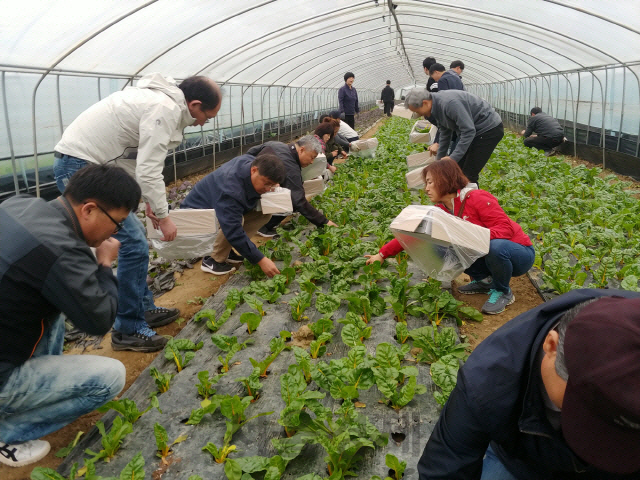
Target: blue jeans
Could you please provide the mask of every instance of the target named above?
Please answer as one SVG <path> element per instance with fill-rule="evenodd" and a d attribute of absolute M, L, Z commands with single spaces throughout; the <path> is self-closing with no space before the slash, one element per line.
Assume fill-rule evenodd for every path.
<path fill-rule="evenodd" d="M 535 251 L 533 246 L 524 246 L 506 239 L 495 239 L 490 241 L 490 249 L 488 254 L 474 262 L 465 272 L 474 280 L 481 280 L 490 275 L 493 279 L 492 288 L 505 293 L 509 293 L 510 289 L 509 284 L 512 277 L 524 275 L 533 265 L 535 258 Z"/>
<path fill-rule="evenodd" d="M 491 446 L 489 446 L 486 452 L 483 462 L 483 466 L 481 478 L 480 480 L 519 480 L 511 474 L 502 463 L 495 453 Z"/>
<path fill-rule="evenodd" d="M 7 443 L 20 443 L 41 438 L 61 428 L 106 403 L 117 396 L 125 386 L 126 373 L 124 365 L 119 361 L 108 357 L 87 355 L 62 355 L 65 329 L 63 317 L 58 316 L 45 331 L 32 357 L 21 365 L 13 370 L 6 383 L 0 391 L 0 440 Z"/>
<path fill-rule="evenodd" d="M 121 243 L 118 258 L 117 278 L 118 282 L 118 308 L 114 326 L 116 331 L 126 334 L 132 334 L 147 325 L 144 312 L 155 308 L 152 293 L 149 289 L 146 281 L 147 277 L 149 260 L 149 249 L 145 229 L 140 220 L 133 211 L 123 222 L 123 229 L 113 236 Z M 54 164 L 54 174 L 59 191 L 63 192 L 71 176 L 78 170 L 88 165 L 87 161 L 65 155 L 61 158 L 56 158 Z"/>

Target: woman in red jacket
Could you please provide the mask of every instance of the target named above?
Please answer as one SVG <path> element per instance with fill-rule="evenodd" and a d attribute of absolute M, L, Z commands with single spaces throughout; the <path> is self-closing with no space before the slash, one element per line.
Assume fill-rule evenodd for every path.
<path fill-rule="evenodd" d="M 425 190 L 431 201 L 447 212 L 490 230 L 490 249 L 488 254 L 475 262 L 464 271 L 473 279 L 469 284 L 459 287 L 458 292 L 466 294 L 488 294 L 489 298 L 482 308 L 482 312 L 488 314 L 498 314 L 515 301 L 515 297 L 509 286 L 511 277 L 524 275 L 532 267 L 535 257 L 535 252 L 530 239 L 518 224 L 509 218 L 498 203 L 495 197 L 486 191 L 477 189 L 477 184 L 470 184 L 455 160 L 441 160 L 426 166 L 422 173 L 425 184 Z M 368 255 L 367 264 L 398 254 L 403 248 L 396 238 L 382 247 L 377 255 Z"/>

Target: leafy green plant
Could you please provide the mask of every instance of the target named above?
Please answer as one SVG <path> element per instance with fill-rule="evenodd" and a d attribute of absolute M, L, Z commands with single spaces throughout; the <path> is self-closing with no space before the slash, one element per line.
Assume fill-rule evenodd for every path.
<path fill-rule="evenodd" d="M 466 343 L 457 343 L 457 336 L 455 330 L 450 327 L 438 328 L 434 321 L 431 327 L 425 326 L 410 331 L 409 334 L 413 340 L 414 347 L 423 350 L 415 356 L 419 362 L 432 363 L 445 355 L 452 355 L 463 360 L 467 355 L 466 350 L 470 345 Z"/>
<path fill-rule="evenodd" d="M 271 364 L 280 354 L 283 350 L 291 348 L 285 345 L 285 339 L 290 338 L 291 332 L 281 331 L 279 338 L 274 338 L 269 342 L 269 346 L 271 353 L 267 358 L 260 362 L 257 361 L 252 358 L 250 360 L 254 368 L 259 368 L 260 372 L 260 377 L 266 378 L 268 374 L 267 370 Z"/>
<path fill-rule="evenodd" d="M 222 351 L 228 354 L 224 357 L 219 354 L 218 359 L 222 365 L 222 372 L 227 373 L 230 368 L 230 363 L 234 355 L 238 352 L 254 342 L 254 339 L 248 339 L 240 344 L 236 336 L 227 336 L 219 334 L 214 334 L 211 338 L 212 342 Z"/>
<path fill-rule="evenodd" d="M 363 341 L 371 336 L 372 331 L 372 327 L 366 325 L 360 316 L 352 312 L 347 312 L 345 319 L 338 320 L 338 322 L 345 325 L 342 329 L 341 334 L 342 340 L 345 345 L 352 347 L 363 345 Z"/>
<path fill-rule="evenodd" d="M 330 341 L 334 336 L 330 333 L 323 333 L 318 336 L 316 340 L 312 341 L 310 345 L 310 352 L 311 358 L 316 359 L 321 356 L 326 352 L 326 348 L 325 344 Z"/>
<path fill-rule="evenodd" d="M 30 480 L 74 480 L 84 475 L 84 480 L 144 480 L 145 476 L 145 469 L 144 471 L 145 462 L 141 452 L 138 452 L 124 468 L 121 472 L 119 477 L 104 477 L 96 475 L 95 470 L 95 461 L 85 460 L 85 465 L 82 469 L 78 469 L 78 463 L 74 463 L 70 470 L 69 478 L 64 477 L 54 470 L 50 468 L 37 467 L 33 469 L 30 475 Z"/>
<path fill-rule="evenodd" d="M 266 315 L 266 313 L 263 308 L 263 302 L 262 302 L 258 299 L 252 295 L 246 293 L 243 297 L 244 301 L 253 309 L 257 311 L 260 316 L 262 316 Z"/>
<path fill-rule="evenodd" d="M 181 442 L 187 439 L 187 435 L 182 435 L 178 437 L 171 443 L 169 443 L 168 436 L 166 429 L 156 422 L 154 426 L 154 434 L 156 442 L 158 452 L 156 454 L 161 460 L 164 465 L 168 465 L 169 464 L 166 459 L 171 453 L 171 447 L 176 444 Z"/>
<path fill-rule="evenodd" d="M 235 379 L 235 381 L 244 384 L 247 395 L 253 397 L 252 403 L 259 398 L 262 387 L 262 383 L 260 381 L 260 367 L 254 367 L 250 375 L 246 377 L 240 377 Z"/>
<path fill-rule="evenodd" d="M 175 362 L 178 372 L 182 371 L 193 358 L 195 358 L 195 352 L 202 348 L 204 344 L 202 341 L 197 344 L 188 339 L 178 339 L 172 338 L 167 343 L 164 350 L 164 355 L 167 360 L 172 360 Z M 184 355 L 182 355 L 181 351 L 186 351 Z"/>
<path fill-rule="evenodd" d="M 226 322 L 233 312 L 233 308 L 226 308 L 218 318 L 216 311 L 212 309 L 204 309 L 195 314 L 193 318 L 193 322 L 198 322 L 202 320 L 202 319 L 206 319 L 206 325 L 211 331 L 215 332 Z"/>
<path fill-rule="evenodd" d="M 382 315 L 386 307 L 385 300 L 381 297 L 376 289 L 365 291 L 347 292 L 344 297 L 348 302 L 349 307 L 348 312 L 357 314 L 365 323 L 369 323 L 372 317 Z"/>
<path fill-rule="evenodd" d="M 319 293 L 316 298 L 315 308 L 321 313 L 329 315 L 335 312 L 339 309 L 341 302 L 341 298 L 337 295 Z"/>
<path fill-rule="evenodd" d="M 457 381 L 457 372 L 458 374 L 460 359 L 454 355 L 448 354 L 441 357 L 435 362 L 431 364 L 430 373 L 433 381 L 442 391 L 434 391 L 434 396 L 436 400 L 440 405 L 444 406 L 455 386 Z"/>
<path fill-rule="evenodd" d="M 121 414 L 124 420 L 134 425 L 141 416 L 153 408 L 157 408 L 158 412 L 162 413 L 157 396 L 151 396 L 149 406 L 141 412 L 134 401 L 126 398 L 110 401 L 97 409 L 99 412 L 104 413 L 111 409 Z"/>
<path fill-rule="evenodd" d="M 75 437 L 73 441 L 71 442 L 66 446 L 58 450 L 55 455 L 58 458 L 65 458 L 75 447 L 78 443 L 80 438 L 83 434 L 84 432 L 80 431 L 78 432 L 77 432 Z"/>
<path fill-rule="evenodd" d="M 208 371 L 200 371 L 197 375 L 199 382 L 196 386 L 199 395 L 206 401 L 208 401 L 209 397 L 215 394 L 216 392 L 214 385 L 218 383 L 219 379 L 224 375 L 222 374 L 216 375 L 211 378 Z"/>
<path fill-rule="evenodd" d="M 334 326 L 333 322 L 330 318 L 322 317 L 317 321 L 313 323 L 309 323 L 308 326 L 311 330 L 316 338 L 317 338 L 324 333 L 329 333 L 333 330 Z"/>
<path fill-rule="evenodd" d="M 347 356 L 340 359 L 331 360 L 328 364 L 323 362 L 318 362 L 312 369 L 312 378 L 319 387 L 330 392 L 331 396 L 335 399 L 346 399 L 350 400 L 358 398 L 360 390 L 366 390 L 375 384 L 373 369 L 374 363 L 372 359 L 366 354 L 366 350 L 364 346 L 358 346 L 353 348 L 349 351 Z"/>
<path fill-rule="evenodd" d="M 169 390 L 171 380 L 175 374 L 167 373 L 161 373 L 156 367 L 151 367 L 150 374 L 154 379 L 159 392 L 160 393 L 164 393 Z"/>
<path fill-rule="evenodd" d="M 289 301 L 289 306 L 290 304 L 292 318 L 296 321 L 300 321 L 304 318 L 303 314 L 306 309 L 311 306 L 311 295 L 307 292 L 302 292 L 301 294 L 295 297 Z"/>
<path fill-rule="evenodd" d="M 91 461 L 94 462 L 99 459 L 103 459 L 107 462 L 115 456 L 121 445 L 125 437 L 133 431 L 133 427 L 131 423 L 126 421 L 120 416 L 115 417 L 111 428 L 107 434 L 106 430 L 102 421 L 96 421 L 96 427 L 102 436 L 101 441 L 102 449 L 97 453 L 89 449 L 85 449 L 85 453 L 92 456 Z"/>
<path fill-rule="evenodd" d="M 403 344 L 407 341 L 410 336 L 408 329 L 405 323 L 397 323 L 396 326 L 396 337 L 397 341 L 401 344 Z"/>
<path fill-rule="evenodd" d="M 261 322 L 262 316 L 256 313 L 252 312 L 246 312 L 240 315 L 240 323 L 247 323 L 247 330 L 250 335 L 257 329 Z"/>
<path fill-rule="evenodd" d="M 292 348 L 297 364 L 301 369 L 307 384 L 311 381 L 311 358 L 309 352 L 297 346 L 293 346 Z"/>
<path fill-rule="evenodd" d="M 404 345 L 402 349 L 398 349 L 387 343 L 380 343 L 376 349 L 376 366 L 373 371 L 378 389 L 387 399 L 387 402 L 395 409 L 400 409 L 410 402 L 416 394 L 424 394 L 427 390 L 425 385 L 417 384 L 416 378 L 418 374 L 417 368 L 412 366 L 401 367 L 401 357 L 403 358 L 409 350 Z"/>
<path fill-rule="evenodd" d="M 408 298 L 409 282 L 409 278 L 405 276 L 404 278 L 393 277 L 390 279 L 391 287 L 389 291 L 389 295 L 383 300 L 390 303 L 395 314 L 396 320 L 399 322 L 406 322 Z"/>
<path fill-rule="evenodd" d="M 199 296 L 197 296 L 192 299 L 187 300 L 187 304 L 198 305 L 202 305 L 206 302 L 207 298 Z"/>

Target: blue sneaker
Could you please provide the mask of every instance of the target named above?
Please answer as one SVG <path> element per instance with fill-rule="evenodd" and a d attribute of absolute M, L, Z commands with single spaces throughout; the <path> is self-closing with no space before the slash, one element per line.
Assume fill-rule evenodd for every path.
<path fill-rule="evenodd" d="M 489 299 L 485 303 L 482 308 L 482 313 L 489 314 L 498 314 L 503 312 L 506 308 L 506 306 L 513 304 L 515 301 L 515 296 L 511 290 L 507 293 L 502 292 L 494 289 L 491 289 L 489 293 Z"/>
<path fill-rule="evenodd" d="M 487 277 L 479 281 L 473 280 L 469 283 L 465 285 L 458 287 L 458 292 L 464 294 L 478 294 L 482 293 L 487 294 L 491 291 L 492 277 Z"/>

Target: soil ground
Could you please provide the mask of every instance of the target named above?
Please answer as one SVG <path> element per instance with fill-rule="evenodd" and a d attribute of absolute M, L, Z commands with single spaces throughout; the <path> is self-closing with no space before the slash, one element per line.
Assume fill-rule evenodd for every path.
<path fill-rule="evenodd" d="M 179 308 L 184 322 L 171 324 L 157 329 L 160 334 L 173 336 L 179 333 L 189 319 L 202 308 L 202 304 L 197 300 L 213 296 L 230 275 L 216 277 L 201 271 L 199 261 L 192 269 L 187 269 L 181 274 L 176 273 L 176 286 L 156 299 L 156 305 L 166 307 Z M 466 336 L 466 341 L 474 348 L 485 338 L 509 320 L 543 302 L 537 291 L 526 275 L 512 280 L 511 286 L 517 301 L 501 314 L 495 315 L 485 315 L 482 323 L 465 322 L 461 329 L 461 334 Z M 73 441 L 78 431 L 88 432 L 101 417 L 101 413 L 93 412 L 82 417 L 60 430 L 43 438 L 51 443 L 51 453 L 38 463 L 19 468 L 0 466 L 0 480 L 28 480 L 32 470 L 37 466 L 56 469 L 62 460 L 53 454 Z M 127 376 L 124 392 L 128 388 L 155 357 L 158 353 L 144 353 L 113 351 L 111 347 L 110 334 L 107 334 L 99 346 L 85 350 L 73 348 L 66 354 L 87 354 L 112 357 L 119 360 L 126 366 Z M 488 297 L 485 295 L 460 295 L 454 285 L 461 285 L 469 282 L 469 277 L 464 274 L 454 281 L 453 296 L 479 310 Z M 360 138 L 371 138 L 384 122 L 383 117 Z M 595 166 L 575 157 L 566 157 L 572 165 L 584 164 L 589 167 Z M 195 183 L 209 172 L 191 175 L 187 180 Z M 261 236 L 251 239 L 258 245 L 266 241 Z M 304 344 L 307 339 L 299 338 L 297 342 Z M 633 183 L 640 189 L 640 182 Z M 619 176 L 625 181 L 631 178 Z M 614 172 L 606 171 L 603 175 Z"/>

